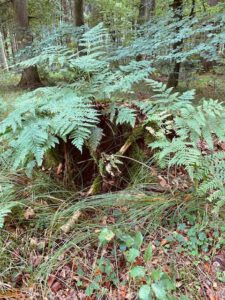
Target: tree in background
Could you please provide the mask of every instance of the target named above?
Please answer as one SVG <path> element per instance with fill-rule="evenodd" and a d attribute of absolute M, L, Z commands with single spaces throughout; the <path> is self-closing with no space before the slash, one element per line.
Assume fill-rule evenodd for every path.
<path fill-rule="evenodd" d="M 140 1 L 139 10 L 139 24 L 142 24 L 146 22 L 147 21 L 149 21 L 150 17 L 154 15 L 156 6 L 156 1 L 154 0 L 142 0 Z"/>
<path fill-rule="evenodd" d="M 84 25 L 84 5 L 83 0 L 74 0 L 74 22 L 75 26 L 79 27 Z"/>
<path fill-rule="evenodd" d="M 219 2 L 219 0 L 208 0 L 209 7 L 210 6 L 214 6 L 218 4 Z"/>
<path fill-rule="evenodd" d="M 7 60 L 6 53 L 4 45 L 2 33 L 0 31 L 0 67 L 2 67 L 7 70 L 8 70 L 8 64 Z"/>
<path fill-rule="evenodd" d="M 25 0 L 13 0 L 13 6 L 15 15 L 16 31 L 16 38 L 18 49 L 22 51 L 22 49 L 28 46 L 32 43 L 32 37 L 29 31 L 29 19 L 28 14 L 27 1 Z M 42 85 L 40 78 L 38 73 L 37 66 L 30 66 L 22 71 L 22 75 L 21 79 L 19 83 L 19 86 L 23 88 L 27 88 L 32 87 L 32 88 L 37 87 Z"/>
<path fill-rule="evenodd" d="M 181 64 L 180 62 L 175 62 L 175 64 L 173 70 L 170 74 L 168 80 L 167 87 L 177 87 L 178 85 L 179 80 L 179 76 Z M 176 20 L 181 21 L 183 17 L 183 0 L 174 0 L 172 6 L 174 17 Z M 183 42 L 182 40 L 178 40 L 177 42 L 173 44 L 173 51 L 175 52 L 179 50 L 182 46 Z M 176 32 L 178 35 L 180 29 L 178 25 L 176 28 Z"/>
<path fill-rule="evenodd" d="M 74 23 L 76 27 L 80 27 L 84 26 L 84 4 L 83 0 L 74 0 Z M 84 48 L 79 44 L 79 40 L 78 43 L 78 50 L 80 51 L 80 55 L 83 55 L 82 51 Z"/>

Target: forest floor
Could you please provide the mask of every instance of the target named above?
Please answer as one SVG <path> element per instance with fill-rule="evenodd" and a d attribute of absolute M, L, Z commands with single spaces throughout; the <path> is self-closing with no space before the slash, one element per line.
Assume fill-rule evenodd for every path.
<path fill-rule="evenodd" d="M 194 193 L 185 190 L 189 183 L 186 177 L 176 172 L 169 174 L 146 174 L 149 170 L 142 166 L 138 176 L 146 178 L 145 188 L 140 183 L 129 187 L 124 191 L 87 197 L 80 192 L 69 191 L 54 181 L 43 170 L 36 173 L 32 180 L 24 176 L 22 172 L 18 174 L 1 173 L 1 181 L 12 181 L 16 186 L 15 200 L 22 202 L 6 220 L 4 229 L 0 230 L 0 300 L 17 299 L 43 299 L 68 300 L 85 299 L 89 300 L 100 299 L 151 299 L 151 294 L 157 299 L 196 299 L 225 300 L 225 236 L 224 211 L 221 212 L 221 218 L 215 219 L 211 211 L 211 204 L 204 199 L 197 198 Z M 201 97 L 224 99 L 224 87 L 225 77 L 205 74 L 187 88 L 197 88 L 197 94 Z M 16 97 L 23 92 L 9 87 L 10 77 L 5 76 L 0 85 L 0 96 L 11 105 L 16 102 Z M 183 81 L 180 89 L 187 89 Z"/>

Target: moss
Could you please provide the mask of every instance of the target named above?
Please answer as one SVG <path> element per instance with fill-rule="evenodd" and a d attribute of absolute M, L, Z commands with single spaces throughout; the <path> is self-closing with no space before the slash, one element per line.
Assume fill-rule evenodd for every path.
<path fill-rule="evenodd" d="M 102 179 L 100 175 L 98 175 L 94 180 L 91 186 L 91 187 L 88 192 L 88 195 L 95 195 L 97 194 L 101 191 L 101 187 Z"/>
<path fill-rule="evenodd" d="M 51 168 L 52 167 L 57 167 L 61 161 L 59 154 L 57 150 L 52 148 L 53 149 L 48 150 L 46 154 L 45 155 L 45 160 L 44 164 L 47 169 Z"/>

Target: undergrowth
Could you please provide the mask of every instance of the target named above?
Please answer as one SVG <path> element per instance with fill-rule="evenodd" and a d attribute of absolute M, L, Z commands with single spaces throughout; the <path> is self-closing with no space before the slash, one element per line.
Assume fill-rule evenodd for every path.
<path fill-rule="evenodd" d="M 71 298 L 78 294 L 81 299 L 189 299 L 201 299 L 206 297 L 224 281 L 223 265 L 224 229 L 222 222 L 224 215 L 225 193 L 224 185 L 225 177 L 225 122 L 225 109 L 223 103 L 212 99 L 203 99 L 196 105 L 195 90 L 179 93 L 159 82 L 149 78 L 155 70 L 154 62 L 145 59 L 137 60 L 137 43 L 141 42 L 143 54 L 153 55 L 151 47 L 140 36 L 128 46 L 121 49 L 114 49 L 106 29 L 101 24 L 86 31 L 79 40 L 80 46 L 77 52 L 66 46 L 55 45 L 36 50 L 28 60 L 20 62 L 19 66 L 24 68 L 35 65 L 62 68 L 68 72 L 72 70 L 76 80 L 61 82 L 58 86 L 46 87 L 23 93 L 12 107 L 8 108 L 5 99 L 1 99 L 0 139 L 1 143 L 0 208 L 0 226 L 1 230 L 0 247 L 0 288 L 5 299 L 13 292 L 39 299 L 50 296 L 57 300 L 71 292 Z M 142 101 L 137 100 L 135 87 L 142 83 L 148 92 Z M 164 44 L 162 55 L 169 56 Z M 211 27 L 206 25 L 203 32 L 208 32 Z M 183 56 L 191 55 L 191 48 Z M 222 28 L 223 18 L 217 25 Z M 205 47 L 202 42 L 197 51 Z M 180 53 L 172 53 L 176 59 Z M 189 30 L 187 38 L 193 34 Z M 140 29 L 146 31 L 148 26 Z M 214 269 L 215 260 L 218 264 Z"/>

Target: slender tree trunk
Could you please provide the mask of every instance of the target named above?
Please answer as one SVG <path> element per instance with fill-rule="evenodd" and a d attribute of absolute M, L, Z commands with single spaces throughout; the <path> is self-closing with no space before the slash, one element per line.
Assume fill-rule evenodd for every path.
<path fill-rule="evenodd" d="M 84 25 L 84 7 L 83 0 L 74 0 L 74 22 L 75 26 L 79 27 Z"/>
<path fill-rule="evenodd" d="M 62 18 L 64 22 L 69 22 L 69 9 L 67 0 L 61 0 L 62 14 Z"/>
<path fill-rule="evenodd" d="M 16 39 L 14 33 L 11 33 L 10 36 L 10 40 L 11 50 L 13 62 L 16 63 L 16 59 L 15 57 L 17 50 L 17 44 Z"/>
<path fill-rule="evenodd" d="M 155 0 L 141 0 L 140 2 L 139 9 L 138 24 L 139 25 L 141 25 L 150 20 L 151 18 L 155 13 L 156 4 Z M 142 54 L 138 54 L 136 58 L 137 61 L 141 61 L 143 59 L 143 55 Z"/>
<path fill-rule="evenodd" d="M 181 65 L 181 62 L 175 62 L 175 64 L 173 70 L 170 74 L 168 79 L 167 86 L 168 88 L 172 87 L 176 88 L 178 85 L 179 81 L 179 77 Z M 172 6 L 174 14 L 175 20 L 177 20 L 181 21 L 183 17 L 183 0 L 174 0 Z M 183 40 L 181 40 L 173 44 L 173 51 L 175 52 L 182 48 L 183 42 Z M 177 34 L 178 33 L 180 29 L 178 26 L 176 29 Z"/>
<path fill-rule="evenodd" d="M 156 3 L 155 0 L 142 0 L 140 1 L 139 12 L 139 18 L 138 23 L 141 24 L 142 24 L 150 20 L 151 16 L 153 16 L 155 12 Z"/>
<path fill-rule="evenodd" d="M 8 70 L 8 63 L 5 50 L 3 38 L 1 31 L 0 34 L 0 66 L 1 66 L 6 70 Z"/>
<path fill-rule="evenodd" d="M 10 53 L 8 41 L 8 33 L 7 28 L 3 27 L 2 30 L 4 44 L 6 57 L 7 57 L 7 60 L 10 60 Z"/>
<path fill-rule="evenodd" d="M 167 86 L 168 88 L 172 87 L 176 88 L 178 85 L 179 81 L 179 77 L 181 66 L 181 62 L 176 62 L 172 72 L 170 74 L 168 79 Z"/>
<path fill-rule="evenodd" d="M 192 0 L 192 4 L 191 8 L 190 17 L 191 18 L 195 17 L 195 12 L 196 0 Z"/>
<path fill-rule="evenodd" d="M 69 16 L 69 21 L 72 22 L 73 22 L 73 18 L 74 20 L 73 15 L 73 0 L 68 0 L 68 4 Z"/>
<path fill-rule="evenodd" d="M 25 0 L 13 0 L 13 6 L 15 14 L 16 26 L 17 24 L 16 36 L 18 48 L 19 50 L 27 46 L 32 43 L 32 37 L 29 33 L 29 21 L 28 14 L 27 1 Z M 42 85 L 38 72 L 37 68 L 36 66 L 32 66 L 23 70 L 21 79 L 18 85 L 23 88 L 30 88 L 30 87 L 34 88 Z"/>
<path fill-rule="evenodd" d="M 82 27 L 84 24 L 84 4 L 83 0 L 74 0 L 74 23 L 76 27 Z M 78 47 L 79 55 L 83 55 L 85 54 L 84 49 L 84 47 L 80 45 L 79 40 L 78 43 Z"/>
<path fill-rule="evenodd" d="M 206 59 L 203 58 L 202 61 L 203 72 L 205 72 L 206 73 L 211 71 L 215 65 L 217 63 L 214 61 L 210 61 Z M 208 0 L 208 5 L 212 7 L 217 5 L 219 2 L 219 0 Z M 217 46 L 219 49 L 219 44 Z"/>

